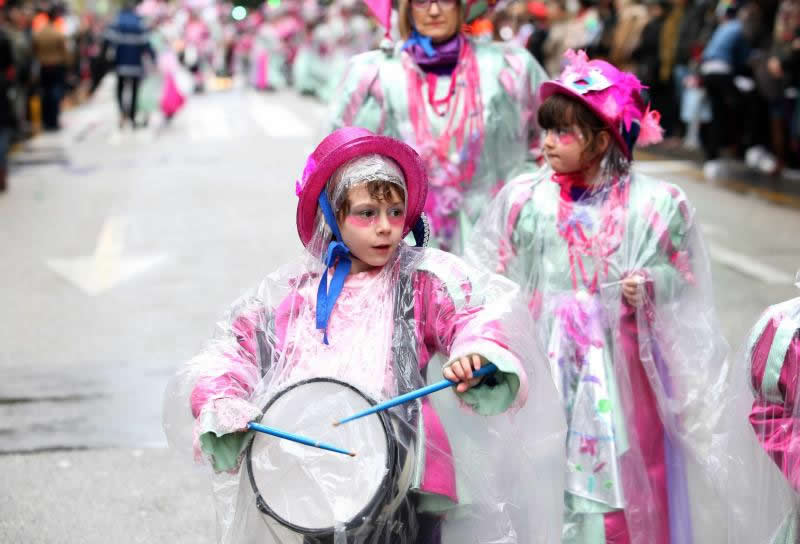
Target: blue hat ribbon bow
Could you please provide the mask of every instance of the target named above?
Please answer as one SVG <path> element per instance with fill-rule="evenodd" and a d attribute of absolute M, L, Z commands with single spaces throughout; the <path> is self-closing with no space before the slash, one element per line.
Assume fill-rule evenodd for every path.
<path fill-rule="evenodd" d="M 328 322 L 334 306 L 341 292 L 346 278 L 350 271 L 352 262 L 349 256 L 351 251 L 343 241 L 331 206 L 325 191 L 323 190 L 320 195 L 318 201 L 326 221 L 334 236 L 334 240 L 330 242 L 323 258 L 326 268 L 321 278 L 317 294 L 316 313 L 316 328 L 323 331 L 323 343 L 328 344 L 327 332 Z M 334 267 L 334 273 L 329 286 L 327 269 Z"/>

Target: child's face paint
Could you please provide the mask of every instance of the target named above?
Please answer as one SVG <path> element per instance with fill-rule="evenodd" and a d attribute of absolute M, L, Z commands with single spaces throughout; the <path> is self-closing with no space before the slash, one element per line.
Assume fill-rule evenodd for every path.
<path fill-rule="evenodd" d="M 585 139 L 577 127 L 573 126 L 565 129 L 556 129 L 546 130 L 544 134 L 544 141 L 543 150 L 546 158 L 551 167 L 557 172 L 562 173 L 570 172 L 581 170 L 583 166 L 582 159 L 583 153 L 585 149 Z"/>
<path fill-rule="evenodd" d="M 405 203 L 395 193 L 386 201 L 377 200 L 370 196 L 366 186 L 362 185 L 349 190 L 350 211 L 340 226 L 342 237 L 354 257 L 350 273 L 356 273 L 385 265 L 393 254 L 402 239 L 403 227 L 405 223 Z"/>

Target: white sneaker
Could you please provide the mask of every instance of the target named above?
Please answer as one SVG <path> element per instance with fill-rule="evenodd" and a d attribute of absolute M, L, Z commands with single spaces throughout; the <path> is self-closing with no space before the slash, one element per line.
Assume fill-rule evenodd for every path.
<path fill-rule="evenodd" d="M 713 159 L 705 162 L 703 166 L 703 174 L 706 180 L 714 180 L 719 178 L 722 171 L 722 165 L 720 159 Z"/>
<path fill-rule="evenodd" d="M 747 149 L 745 153 L 745 162 L 749 168 L 753 169 L 757 169 L 762 158 L 766 154 L 766 149 L 762 146 L 754 146 Z"/>

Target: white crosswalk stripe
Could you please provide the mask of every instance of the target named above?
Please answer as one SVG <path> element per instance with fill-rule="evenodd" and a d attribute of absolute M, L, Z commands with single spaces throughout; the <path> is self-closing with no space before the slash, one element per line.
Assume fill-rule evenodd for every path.
<path fill-rule="evenodd" d="M 293 138 L 300 139 L 306 139 L 312 137 L 313 133 L 311 126 L 283 105 L 268 100 L 254 93 L 248 93 L 247 101 L 249 114 L 253 120 L 270 138 L 281 139 Z"/>

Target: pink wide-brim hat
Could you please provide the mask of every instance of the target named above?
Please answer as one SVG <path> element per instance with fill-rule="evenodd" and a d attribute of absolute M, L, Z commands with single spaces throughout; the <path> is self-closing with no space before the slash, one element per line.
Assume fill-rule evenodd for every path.
<path fill-rule="evenodd" d="M 314 233 L 319 196 L 337 168 L 352 159 L 371 154 L 378 154 L 394 160 L 403 172 L 406 184 L 406 218 L 402 235 L 408 234 L 423 211 L 428 189 L 428 182 L 424 164 L 414 149 L 399 140 L 377 135 L 366 129 L 358 127 L 343 127 L 329 134 L 317 147 L 308 159 L 301 180 L 297 182 L 296 191 L 299 198 L 296 218 L 298 234 L 304 246 L 308 245 Z"/>
<path fill-rule="evenodd" d="M 632 157 L 634 144 L 644 146 L 659 142 L 663 139 L 663 130 L 660 125 L 660 114 L 646 106 L 640 94 L 644 87 L 633 74 L 619 70 L 608 62 L 600 60 L 589 60 L 584 51 L 569 50 L 565 53 L 566 65 L 558 79 L 543 83 L 539 90 L 540 103 L 555 94 L 562 94 L 582 102 L 608 126 L 621 149 L 630 160 Z M 624 131 L 630 132 L 633 124 L 639 125 L 638 137 L 629 144 L 623 136 Z"/>

